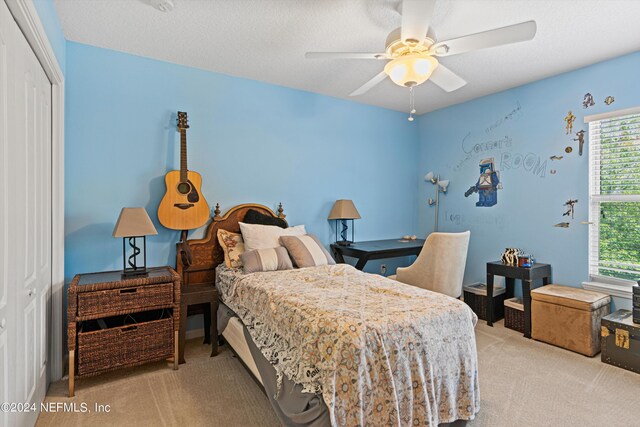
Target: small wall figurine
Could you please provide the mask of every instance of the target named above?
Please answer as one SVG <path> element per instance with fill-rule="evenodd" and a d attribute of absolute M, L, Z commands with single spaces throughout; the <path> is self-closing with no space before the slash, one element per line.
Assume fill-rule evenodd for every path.
<path fill-rule="evenodd" d="M 573 220 L 574 216 L 574 208 L 578 201 L 577 199 L 570 199 L 563 205 L 567 207 L 567 211 L 562 215 L 565 216 L 569 216 L 569 214 Z"/>
<path fill-rule="evenodd" d="M 575 121 L 576 117 L 577 116 L 573 115 L 571 109 L 563 120 L 566 122 L 565 131 L 566 129 L 566 134 L 572 134 L 573 132 L 573 122 Z"/>
<path fill-rule="evenodd" d="M 555 224 L 554 227 L 563 228 L 569 228 L 569 225 L 571 225 L 567 222 L 560 222 L 562 223 Z"/>
<path fill-rule="evenodd" d="M 579 142 L 579 155 L 582 156 L 583 150 L 585 130 L 581 130 L 580 131 L 576 133 L 577 138 L 572 139 Z"/>
<path fill-rule="evenodd" d="M 611 105 L 614 101 L 615 103 L 615 98 L 612 96 L 607 96 L 604 101 L 604 103 L 607 105 Z"/>
<path fill-rule="evenodd" d="M 492 157 L 480 160 L 480 176 L 476 184 L 470 187 L 465 193 L 465 197 L 469 197 L 472 193 L 479 193 L 479 200 L 476 204 L 477 207 L 490 207 L 497 204 L 497 190 L 501 188 L 498 172 L 495 169 L 494 158 Z"/>
<path fill-rule="evenodd" d="M 564 159 L 563 158 L 563 156 L 562 156 L 552 155 L 554 156 L 550 156 L 550 160 L 555 161 Z"/>
<path fill-rule="evenodd" d="M 595 103 L 593 97 L 590 93 L 586 93 L 584 96 L 583 103 L 583 108 L 588 108 L 591 106 L 595 105 Z"/>

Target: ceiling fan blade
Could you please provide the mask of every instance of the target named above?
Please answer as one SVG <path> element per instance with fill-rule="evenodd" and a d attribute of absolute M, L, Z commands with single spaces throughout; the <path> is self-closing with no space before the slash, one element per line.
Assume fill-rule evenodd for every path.
<path fill-rule="evenodd" d="M 466 85 L 466 81 L 449 69 L 445 67 L 441 64 L 439 64 L 434 71 L 430 77 L 429 80 L 447 92 L 451 92 L 456 90 Z"/>
<path fill-rule="evenodd" d="M 350 96 L 357 96 L 362 95 L 381 82 L 387 77 L 387 74 L 383 71 L 377 75 L 349 95 Z"/>
<path fill-rule="evenodd" d="M 401 40 L 408 44 L 417 44 L 422 42 L 426 36 L 432 18 L 436 0 L 404 0 L 402 6 Z"/>
<path fill-rule="evenodd" d="M 340 52 L 308 52 L 305 54 L 305 58 L 310 59 L 376 59 L 387 59 L 387 55 L 384 53 L 362 53 Z"/>
<path fill-rule="evenodd" d="M 430 50 L 435 56 L 449 56 L 471 51 L 530 40 L 535 36 L 537 27 L 534 20 L 525 22 L 465 36 L 437 43 Z"/>

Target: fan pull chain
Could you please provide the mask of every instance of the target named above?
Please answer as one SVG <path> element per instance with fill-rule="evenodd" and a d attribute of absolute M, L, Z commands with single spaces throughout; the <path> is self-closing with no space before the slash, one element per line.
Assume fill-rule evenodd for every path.
<path fill-rule="evenodd" d="M 414 92 L 414 88 L 413 86 L 409 88 L 409 107 L 410 111 L 408 119 L 410 122 L 414 121 L 414 117 L 412 115 L 416 113 L 415 105 Z"/>

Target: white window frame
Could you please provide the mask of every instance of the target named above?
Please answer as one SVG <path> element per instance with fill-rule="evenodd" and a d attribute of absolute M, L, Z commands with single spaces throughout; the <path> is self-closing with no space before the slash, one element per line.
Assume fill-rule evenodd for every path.
<path fill-rule="evenodd" d="M 582 283 L 583 288 L 603 292 L 613 296 L 630 299 L 632 298 L 632 286 L 636 283 L 632 281 L 605 276 L 594 273 L 594 266 L 593 261 L 598 261 L 599 257 L 597 250 L 598 244 L 600 215 L 599 210 L 599 202 L 608 201 L 636 201 L 640 202 L 640 195 L 595 195 L 596 191 L 593 187 L 595 183 L 594 174 L 592 151 L 589 149 L 589 221 L 590 225 L 589 230 L 589 281 Z M 613 111 L 584 117 L 584 122 L 588 124 L 593 122 L 635 114 L 640 114 L 640 107 L 626 109 Z"/>

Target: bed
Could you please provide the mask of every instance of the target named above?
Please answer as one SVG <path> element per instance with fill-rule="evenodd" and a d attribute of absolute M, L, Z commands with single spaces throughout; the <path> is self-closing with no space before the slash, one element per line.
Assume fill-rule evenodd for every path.
<path fill-rule="evenodd" d="M 239 223 L 250 208 L 275 218 L 285 219 L 281 204 L 277 213 L 262 205 L 246 204 L 234 207 L 221 217 L 217 209 L 203 239 L 186 241 L 192 257 L 177 256 L 177 269 L 183 280 L 183 286 L 215 282 L 220 295 L 219 332 L 265 391 L 283 424 L 313 426 L 340 425 L 435 425 L 474 418 L 480 407 L 474 327 L 478 319 L 464 303 L 449 297 L 362 272 L 346 264 L 247 274 L 224 266 L 224 254 L 216 238 L 218 229 L 239 233 Z"/>

